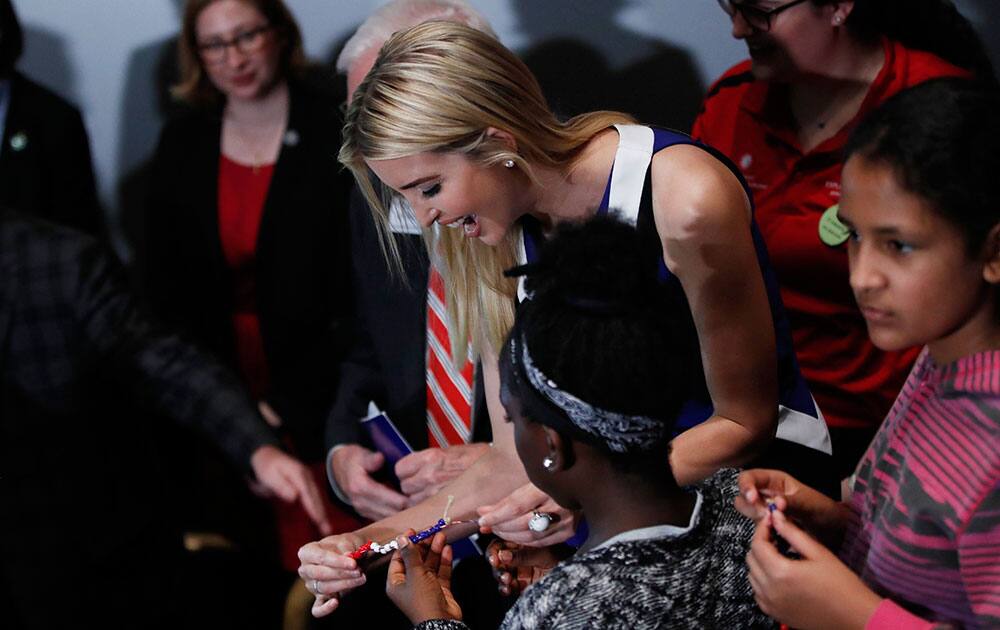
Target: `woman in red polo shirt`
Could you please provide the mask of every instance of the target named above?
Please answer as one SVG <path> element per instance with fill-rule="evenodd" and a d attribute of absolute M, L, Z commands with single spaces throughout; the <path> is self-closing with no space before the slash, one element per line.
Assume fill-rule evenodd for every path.
<path fill-rule="evenodd" d="M 892 11 L 884 0 L 718 0 L 731 19 L 733 36 L 746 42 L 751 58 L 728 70 L 710 89 L 691 135 L 721 150 L 740 168 L 754 196 L 757 219 L 779 281 L 801 369 L 829 425 L 839 474 L 849 476 L 891 405 L 916 356 L 917 349 L 883 353 L 872 345 L 848 284 L 846 231 L 835 216 L 840 193 L 841 151 L 852 128 L 868 112 L 900 90 L 934 77 L 974 74 L 994 80 L 992 67 L 970 23 L 944 0 L 909 0 L 905 12 Z"/>

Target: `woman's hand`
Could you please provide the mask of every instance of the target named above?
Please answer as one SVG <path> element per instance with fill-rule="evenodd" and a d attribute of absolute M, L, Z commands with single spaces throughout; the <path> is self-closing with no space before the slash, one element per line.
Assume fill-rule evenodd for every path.
<path fill-rule="evenodd" d="M 735 501 L 735 507 L 739 512 L 758 523 L 770 513 L 769 504 L 773 503 L 776 509 L 797 522 L 813 535 L 832 546 L 840 542 L 849 512 L 846 506 L 803 484 L 789 474 L 782 471 L 765 469 L 751 469 L 741 473 L 738 479 L 739 493 Z"/>
<path fill-rule="evenodd" d="M 759 521 L 747 559 L 750 581 L 757 602 L 763 612 L 784 624 L 803 629 L 863 628 L 883 600 L 863 583 L 855 574 L 824 546 L 797 527 L 778 510 Z M 801 559 L 790 559 L 779 553 L 774 540 L 775 534 L 784 538 L 799 555 Z"/>
<path fill-rule="evenodd" d="M 314 617 L 322 617 L 332 612 L 339 604 L 340 597 L 347 592 L 364 584 L 366 579 L 355 560 L 347 555 L 367 542 L 355 533 L 347 533 L 327 537 L 319 541 L 310 543 L 300 548 L 298 554 L 301 564 L 298 571 L 300 577 L 304 580 L 306 588 L 317 598 L 311 610 Z"/>
<path fill-rule="evenodd" d="M 541 579 L 563 559 L 571 554 L 569 546 L 549 547 L 529 547 L 497 539 L 493 541 L 486 550 L 487 559 L 493 569 L 500 593 L 506 596 L 517 596 L 530 586 Z"/>
<path fill-rule="evenodd" d="M 482 533 L 492 533 L 506 540 L 534 547 L 543 547 L 563 542 L 573 536 L 579 518 L 577 514 L 560 506 L 547 495 L 532 484 L 528 483 L 519 488 L 498 503 L 478 507 L 477 512 L 480 516 L 479 522 Z M 548 527 L 541 531 L 530 530 L 529 523 L 536 513 L 549 515 Z"/>
<path fill-rule="evenodd" d="M 413 544 L 408 538 L 415 531 L 409 530 L 406 535 L 396 538 L 399 548 L 393 555 L 389 566 L 386 587 L 387 595 L 414 625 L 433 619 L 446 619 L 461 620 L 462 612 L 451 591 L 450 584 L 452 561 L 451 547 L 445 545 L 445 536 L 441 531 L 435 534 L 429 544 Z"/>
<path fill-rule="evenodd" d="M 309 517 L 323 535 L 329 534 L 332 530 L 319 487 L 310 469 L 303 463 L 274 446 L 266 445 L 257 449 L 251 456 L 251 467 L 265 495 L 276 496 L 287 502 L 299 502 Z"/>

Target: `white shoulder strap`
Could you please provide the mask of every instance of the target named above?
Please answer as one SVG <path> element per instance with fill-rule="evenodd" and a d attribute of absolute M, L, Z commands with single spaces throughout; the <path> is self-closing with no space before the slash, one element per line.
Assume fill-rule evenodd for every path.
<path fill-rule="evenodd" d="M 518 244 L 517 261 L 519 265 L 523 265 L 527 263 L 527 255 L 525 243 L 526 236 L 522 228 L 520 236 L 517 240 Z M 520 303 L 526 300 L 528 296 L 525 286 L 525 276 L 520 276 L 517 281 L 517 301 Z"/>
<path fill-rule="evenodd" d="M 654 141 L 654 132 L 650 127 L 635 125 L 615 125 L 620 137 L 611 178 L 609 198 L 609 213 L 632 225 L 636 224 L 638 217 L 646 175 L 652 156 Z"/>

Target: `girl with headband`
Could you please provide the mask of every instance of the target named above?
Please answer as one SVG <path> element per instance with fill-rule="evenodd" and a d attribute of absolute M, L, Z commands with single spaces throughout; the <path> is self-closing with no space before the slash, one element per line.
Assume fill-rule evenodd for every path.
<path fill-rule="evenodd" d="M 531 481 L 567 509 L 582 509 L 590 525 L 590 536 L 577 554 L 559 564 L 519 599 L 500 627 L 512 628 L 770 627 L 774 624 L 755 607 L 746 575 L 745 557 L 753 524 L 734 510 L 736 470 L 724 469 L 694 488 L 681 489 L 663 462 L 670 450 L 670 436 L 699 366 L 691 344 L 691 324 L 683 305 L 674 303 L 656 278 L 656 250 L 649 251 L 635 229 L 605 217 L 581 225 L 560 228 L 537 262 L 515 271 L 527 274 L 526 288 L 533 296 L 522 308 L 500 356 L 501 394 L 507 421 L 512 424 L 517 452 Z M 460 612 L 450 603 L 449 558 L 441 538 L 429 546 L 403 545 L 391 564 L 387 585 L 389 596 L 420 629 L 461 629 Z"/>

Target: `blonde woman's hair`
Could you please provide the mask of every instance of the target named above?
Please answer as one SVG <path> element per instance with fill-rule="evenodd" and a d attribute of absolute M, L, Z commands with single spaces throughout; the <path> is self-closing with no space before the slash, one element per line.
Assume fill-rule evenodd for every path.
<path fill-rule="evenodd" d="M 339 160 L 352 171 L 376 218 L 383 252 L 395 269 L 401 269 L 401 258 L 389 230 L 389 209 L 394 191 L 375 179 L 364 161 L 395 159 L 427 152 L 458 152 L 487 168 L 510 160 L 537 185 L 532 166 L 566 170 L 590 138 L 616 123 L 631 122 L 630 116 L 615 112 L 593 112 L 562 122 L 551 111 L 536 80 L 525 64 L 493 36 L 460 24 L 434 20 L 396 34 L 383 47 L 373 67 L 357 89 L 347 112 Z M 477 354 L 486 342 L 497 352 L 513 323 L 516 282 L 503 276 L 504 270 L 517 264 L 521 240 L 520 229 L 511 229 L 497 247 L 464 237 L 461 230 L 425 231 L 425 238 L 433 263 L 439 268 L 445 281 L 453 356 L 457 364 L 463 363 L 467 338 Z M 502 130 L 514 137 L 516 149 L 486 133 L 490 127 Z"/>

